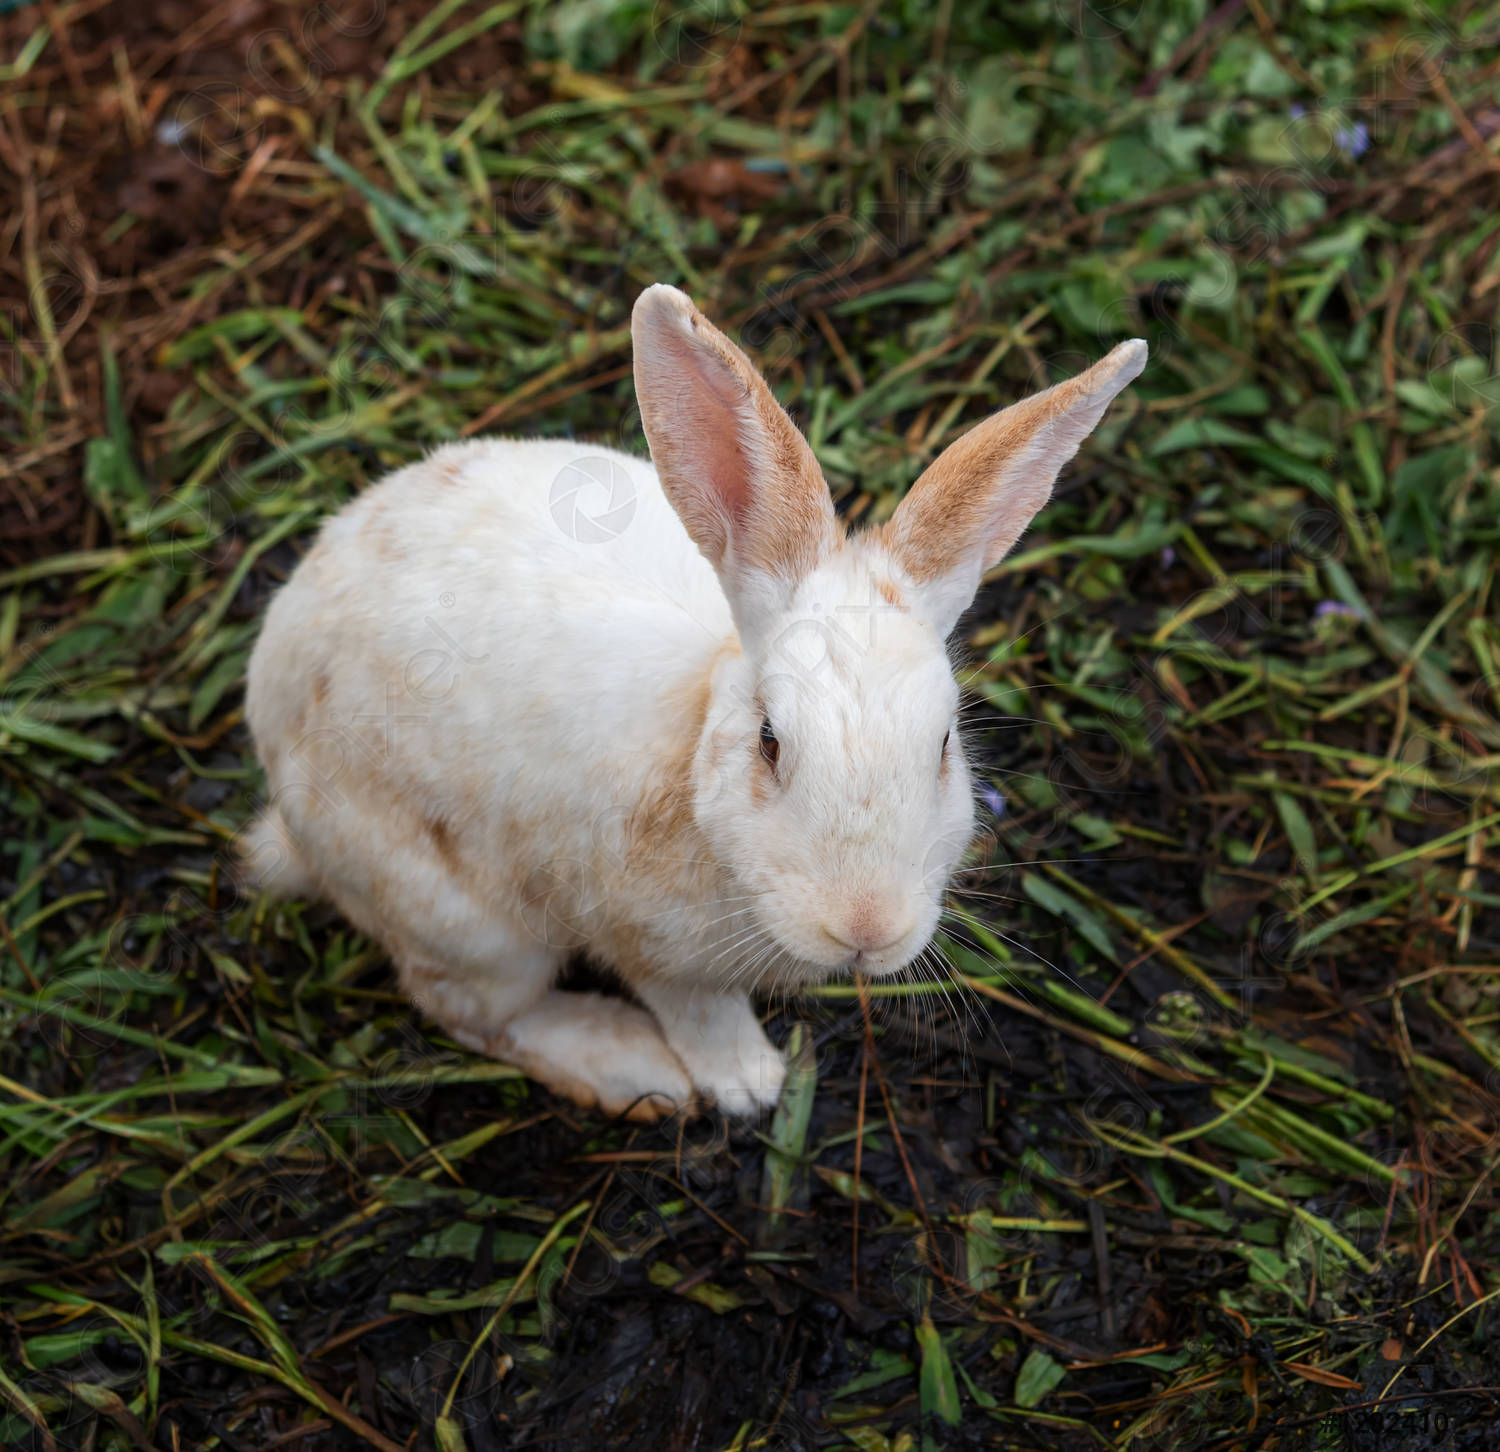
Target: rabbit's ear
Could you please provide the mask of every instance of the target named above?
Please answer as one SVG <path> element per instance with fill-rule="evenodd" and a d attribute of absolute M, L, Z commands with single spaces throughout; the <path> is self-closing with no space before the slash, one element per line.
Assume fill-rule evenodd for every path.
<path fill-rule="evenodd" d="M 1137 339 L 1122 343 L 1084 373 L 993 414 L 949 446 L 916 481 L 883 530 L 886 545 L 918 587 L 920 612 L 945 636 L 971 602 L 984 573 L 1002 559 L 1049 498 L 1056 476 L 1100 420 L 1113 398 L 1140 373 L 1148 357 L 1145 341 Z"/>
<path fill-rule="evenodd" d="M 658 284 L 643 291 L 632 312 L 635 384 L 644 430 L 665 492 L 694 542 L 717 570 L 742 630 L 747 612 L 784 594 L 837 545 L 839 533 L 827 485 L 809 446 L 750 361 L 678 289 Z"/>

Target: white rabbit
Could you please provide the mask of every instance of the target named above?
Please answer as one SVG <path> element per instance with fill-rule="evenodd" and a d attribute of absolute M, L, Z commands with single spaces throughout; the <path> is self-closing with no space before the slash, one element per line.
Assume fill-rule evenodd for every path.
<path fill-rule="evenodd" d="M 579 1103 L 647 1119 L 702 1098 L 743 1113 L 775 1102 L 785 1071 L 750 1007 L 747 990 L 799 985 L 855 970 L 876 978 L 909 965 L 933 936 L 948 880 L 974 830 L 971 785 L 955 719 L 959 696 L 944 642 L 981 581 L 1048 499 L 1056 474 L 1146 360 L 1143 341 L 1126 342 L 1081 375 L 991 416 L 938 457 L 885 525 L 846 537 L 811 449 L 750 362 L 680 291 L 659 284 L 643 292 L 632 313 L 635 382 L 652 463 L 578 442 L 483 439 L 445 446 L 369 489 L 330 520 L 269 610 L 249 667 L 247 715 L 271 794 L 244 847 L 251 873 L 270 891 L 324 896 L 388 949 L 414 1002 L 464 1046 L 509 1061 Z M 617 971 L 635 1000 L 554 988 L 561 963 L 576 950 Z"/>

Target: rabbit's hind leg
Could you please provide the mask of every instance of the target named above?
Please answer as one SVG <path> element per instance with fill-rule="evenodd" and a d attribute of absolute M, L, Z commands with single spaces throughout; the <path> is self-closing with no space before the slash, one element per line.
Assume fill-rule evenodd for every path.
<path fill-rule="evenodd" d="M 551 989 L 510 1023 L 485 1051 L 517 1065 L 534 1078 L 585 1108 L 598 1107 L 602 1112 L 650 1122 L 693 1105 L 692 1081 L 649 1012 L 620 998 Z"/>
<path fill-rule="evenodd" d="M 395 954 L 401 986 L 419 1012 L 436 1023 L 453 1039 L 467 1049 L 493 1057 L 505 1058 L 497 1046 L 509 1024 L 547 994 L 560 964 L 556 954 L 532 945 L 516 945 L 497 954 L 496 963 L 483 968 L 439 962 L 428 952 L 398 950 Z"/>
<path fill-rule="evenodd" d="M 408 954 L 398 955 L 401 982 L 416 1007 L 466 1049 L 512 1064 L 551 1089 L 582 1106 L 649 1122 L 691 1104 L 692 1083 L 650 1013 L 623 1000 L 594 993 L 563 991 L 551 988 L 559 963 L 555 951 L 517 944 L 500 956 L 504 967 L 459 970 Z"/>

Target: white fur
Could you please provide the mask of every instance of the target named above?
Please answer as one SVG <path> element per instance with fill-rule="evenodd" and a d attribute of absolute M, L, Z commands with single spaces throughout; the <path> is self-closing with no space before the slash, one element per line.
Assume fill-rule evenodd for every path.
<path fill-rule="evenodd" d="M 971 788 L 956 729 L 942 761 L 958 698 L 942 638 L 916 614 L 887 604 L 878 581 L 910 589 L 900 566 L 878 542 L 853 540 L 800 580 L 739 580 L 737 590 L 757 597 L 755 638 L 740 641 L 720 578 L 689 537 L 650 463 L 587 443 L 483 439 L 447 446 L 369 489 L 332 518 L 271 606 L 249 667 L 247 716 L 271 791 L 248 853 L 272 889 L 321 893 L 388 948 L 413 999 L 464 1044 L 509 1060 L 583 1103 L 650 1116 L 699 1094 L 746 1112 L 776 1100 L 784 1067 L 748 1008 L 747 989 L 809 982 L 856 967 L 872 977 L 903 968 L 932 937 L 949 875 L 972 834 Z M 619 971 L 642 1005 L 553 989 L 557 968 L 576 949 Z M 773 720 L 782 751 L 772 780 L 758 750 L 763 713 Z M 602 529 L 571 525 L 566 498 L 578 483 Z"/>

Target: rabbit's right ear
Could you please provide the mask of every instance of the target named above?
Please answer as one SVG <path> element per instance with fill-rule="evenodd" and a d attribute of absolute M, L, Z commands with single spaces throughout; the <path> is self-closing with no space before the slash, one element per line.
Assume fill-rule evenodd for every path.
<path fill-rule="evenodd" d="M 825 480 L 809 446 L 747 357 L 703 316 L 683 292 L 660 283 L 643 291 L 632 313 L 635 385 L 645 434 L 665 492 L 694 542 L 717 571 L 742 634 L 785 600 L 797 583 L 837 546 L 840 533 Z"/>

